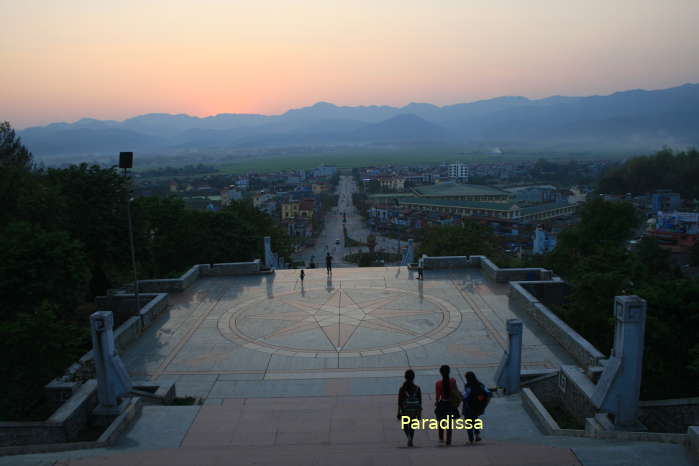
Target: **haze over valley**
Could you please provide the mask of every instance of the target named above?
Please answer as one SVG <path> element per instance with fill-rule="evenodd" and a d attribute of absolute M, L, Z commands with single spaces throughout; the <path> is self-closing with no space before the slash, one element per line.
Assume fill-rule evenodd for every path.
<path fill-rule="evenodd" d="M 468 152 L 494 154 L 539 151 L 543 153 L 583 153 L 605 155 L 649 153 L 666 146 L 682 149 L 699 143 L 699 84 L 687 84 L 663 90 L 628 90 L 602 96 L 574 97 L 556 96 L 540 99 L 510 96 L 453 105 L 438 106 L 427 103 L 412 103 L 403 107 L 381 106 L 339 106 L 326 102 L 290 110 L 278 115 L 224 113 L 203 118 L 182 114 L 150 113 L 119 121 L 84 118 L 72 123 L 56 123 L 26 128 L 18 133 L 24 143 L 38 158 L 49 164 L 63 156 L 90 156 L 111 155 L 126 148 L 145 154 L 169 155 L 219 153 L 231 154 L 270 150 L 320 150 L 342 147 L 364 149 L 414 147 L 455 147 Z"/>

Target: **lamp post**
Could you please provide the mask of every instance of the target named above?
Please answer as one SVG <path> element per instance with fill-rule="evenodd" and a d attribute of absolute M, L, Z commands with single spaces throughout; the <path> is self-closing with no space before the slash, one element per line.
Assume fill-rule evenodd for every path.
<path fill-rule="evenodd" d="M 131 188 L 128 193 L 127 204 L 127 211 L 131 257 L 132 266 L 134 277 L 134 287 L 137 313 L 140 313 L 139 284 L 137 276 L 137 272 L 135 256 L 135 251 L 133 231 L 131 211 L 130 208 L 131 200 Z M 133 166 L 133 152 L 120 152 L 119 157 L 119 168 L 122 168 L 124 176 L 127 176 L 127 170 Z"/>

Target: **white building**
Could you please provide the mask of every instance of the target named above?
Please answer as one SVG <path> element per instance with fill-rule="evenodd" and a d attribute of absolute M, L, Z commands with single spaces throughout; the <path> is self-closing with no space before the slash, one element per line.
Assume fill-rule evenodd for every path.
<path fill-rule="evenodd" d="M 551 251 L 555 248 L 556 242 L 556 238 L 547 232 L 539 225 L 536 229 L 533 240 L 533 254 L 544 254 Z"/>
<path fill-rule="evenodd" d="M 468 166 L 461 162 L 457 162 L 449 165 L 448 170 L 448 177 L 453 178 L 460 179 L 467 183 L 470 175 L 470 170 Z"/>

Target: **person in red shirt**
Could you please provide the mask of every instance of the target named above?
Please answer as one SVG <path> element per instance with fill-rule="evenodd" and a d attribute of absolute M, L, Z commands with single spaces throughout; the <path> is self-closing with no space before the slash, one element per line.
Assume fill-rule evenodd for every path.
<path fill-rule="evenodd" d="M 451 421 L 459 416 L 458 407 L 461 401 L 461 395 L 457 387 L 456 380 L 449 377 L 450 369 L 449 365 L 443 365 L 439 368 L 442 379 L 436 382 L 435 391 L 436 396 L 435 407 L 435 414 L 439 422 L 446 418 L 448 421 L 448 427 L 442 430 L 442 422 L 439 423 L 438 432 L 440 443 L 445 442 L 446 445 L 451 445 L 452 437 Z M 446 430 L 446 443 L 445 440 L 445 434 L 444 430 Z"/>

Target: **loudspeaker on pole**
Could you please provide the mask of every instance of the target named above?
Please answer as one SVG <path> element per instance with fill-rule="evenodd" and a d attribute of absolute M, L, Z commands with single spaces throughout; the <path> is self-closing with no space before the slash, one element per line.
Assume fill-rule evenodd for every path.
<path fill-rule="evenodd" d="M 132 168 L 133 162 L 133 152 L 120 152 L 119 157 L 119 168 L 125 169 Z"/>

